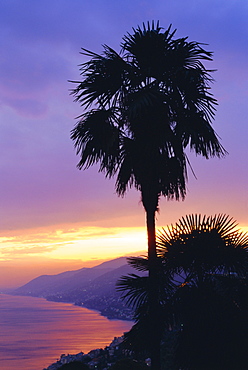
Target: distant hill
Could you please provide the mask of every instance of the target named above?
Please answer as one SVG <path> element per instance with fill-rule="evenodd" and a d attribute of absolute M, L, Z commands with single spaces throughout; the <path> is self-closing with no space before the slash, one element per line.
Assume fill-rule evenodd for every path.
<path fill-rule="evenodd" d="M 91 268 L 84 268 L 73 271 L 68 271 L 54 275 L 43 275 L 36 278 L 24 285 L 18 288 L 11 293 L 14 295 L 25 295 L 37 297 L 42 297 L 52 301 L 70 302 L 78 305 L 82 305 L 88 308 L 99 310 L 104 315 L 110 318 L 129 319 L 132 317 L 132 311 L 128 309 L 120 298 L 120 294 L 116 290 L 116 281 L 122 276 L 132 273 L 138 272 L 126 263 L 126 257 L 121 257 L 116 259 L 105 262 Z"/>
<path fill-rule="evenodd" d="M 43 275 L 38 277 L 34 279 L 22 286 L 14 290 L 14 294 L 37 296 L 45 297 L 49 295 L 82 288 L 88 285 L 91 281 L 100 276 L 117 268 L 126 264 L 126 257 L 121 257 L 116 259 L 105 262 L 91 268 L 84 268 L 77 270 L 72 271 L 68 271 L 54 275 Z"/>

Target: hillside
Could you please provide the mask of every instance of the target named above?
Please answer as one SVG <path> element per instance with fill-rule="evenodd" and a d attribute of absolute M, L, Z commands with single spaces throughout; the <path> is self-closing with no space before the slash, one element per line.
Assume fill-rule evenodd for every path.
<path fill-rule="evenodd" d="M 126 257 L 121 257 L 116 259 L 102 263 L 94 267 L 90 268 L 84 268 L 77 270 L 72 271 L 68 271 L 54 275 L 43 275 L 36 278 L 32 280 L 26 284 L 18 288 L 14 292 L 14 294 L 27 295 L 42 297 L 45 297 L 52 294 L 56 294 L 77 289 L 83 288 L 96 278 L 121 266 L 126 264 Z"/>
<path fill-rule="evenodd" d="M 43 275 L 36 278 L 24 285 L 16 289 L 12 294 L 17 295 L 27 295 L 37 297 L 42 297 L 52 301 L 68 302 L 89 308 L 99 310 L 105 316 L 110 318 L 127 319 L 132 319 L 132 312 L 123 302 L 120 298 L 120 294 L 116 290 L 116 281 L 122 276 L 132 273 L 138 273 L 134 269 L 127 264 L 125 256 L 116 259 L 108 261 L 91 268 L 84 268 L 73 271 L 68 271 L 55 275 Z"/>

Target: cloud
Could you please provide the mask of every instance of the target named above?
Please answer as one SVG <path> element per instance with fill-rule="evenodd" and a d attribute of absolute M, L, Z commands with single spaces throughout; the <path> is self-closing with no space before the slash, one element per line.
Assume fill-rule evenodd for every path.
<path fill-rule="evenodd" d="M 69 242 L 73 241 L 95 239 L 114 236 L 118 235 L 121 232 L 125 232 L 125 230 L 132 230 L 132 228 L 108 227 L 95 227 L 89 226 L 84 228 L 80 227 L 76 228 L 74 223 L 74 228 L 67 225 L 62 225 L 55 227 L 34 229 L 14 231 L 5 231 L 0 234 L 0 243 L 6 244 L 25 245 L 27 246 L 31 244 L 31 248 L 35 244 L 50 244 L 54 243 L 58 244 L 62 244 L 65 242 Z"/>
<path fill-rule="evenodd" d="M 88 260 L 91 259 L 99 259 L 99 255 L 94 255 L 90 253 L 91 248 L 98 252 L 103 246 L 108 255 L 111 259 L 111 254 L 115 253 L 120 254 L 125 254 L 126 247 L 140 243 L 146 245 L 146 232 L 144 227 L 139 228 L 127 227 L 94 227 L 90 226 L 80 227 L 75 227 L 74 223 L 73 225 L 60 225 L 56 227 L 47 227 L 36 229 L 19 230 L 5 231 L 0 234 L 0 255 L 2 260 L 15 259 L 24 256 L 38 255 L 53 258 L 60 255 L 60 258 L 72 258 L 76 255 L 80 255 Z M 110 251 L 114 246 L 115 250 Z M 60 253 L 51 253 L 58 251 Z M 121 250 L 117 249 L 121 246 Z"/>
<path fill-rule="evenodd" d="M 32 47 L 27 47 L 27 45 L 17 45 L 13 42 L 8 47 L 0 61 L 0 83 L 1 105 L 5 104 L 11 107 L 22 115 L 39 117 L 42 113 L 44 115 L 48 109 L 51 97 L 54 93 L 54 87 L 58 97 L 61 90 L 67 91 L 69 87 L 67 81 L 70 75 L 70 65 L 60 53 L 51 53 L 47 46 L 40 45 Z"/>
<path fill-rule="evenodd" d="M 31 99 L 22 99 L 18 98 L 14 99 L 8 98 L 4 98 L 6 99 L 2 99 L 2 103 L 13 108 L 19 114 L 22 116 L 29 117 L 35 117 L 44 116 L 45 113 L 47 113 L 47 107 L 45 103 Z"/>
<path fill-rule="evenodd" d="M 16 257 L 21 255 L 40 254 L 44 254 L 48 253 L 57 249 L 62 245 L 58 244 L 52 244 L 54 245 L 46 246 L 42 245 L 38 246 L 30 246 L 22 247 L 24 246 L 14 247 L 0 247 L 0 253 L 3 259 L 14 256 Z"/>

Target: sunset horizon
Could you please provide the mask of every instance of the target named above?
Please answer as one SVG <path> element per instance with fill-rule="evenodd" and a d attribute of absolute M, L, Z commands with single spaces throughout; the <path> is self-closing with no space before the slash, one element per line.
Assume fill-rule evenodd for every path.
<path fill-rule="evenodd" d="M 5 52 L 0 73 L 1 113 L 0 184 L 1 188 L 0 257 L 0 287 L 17 285 L 40 274 L 55 273 L 74 268 L 100 261 L 147 250 L 147 239 L 145 225 L 145 214 L 139 193 L 131 188 L 123 198 L 115 194 L 115 179 L 106 179 L 96 166 L 84 171 L 77 170 L 78 159 L 69 134 L 83 110 L 70 94 L 73 84 L 67 80 L 80 80 L 79 64 L 87 59 L 79 53 L 82 47 L 99 53 L 103 52 L 101 44 L 107 44 L 119 53 L 121 38 L 138 24 L 157 19 L 165 29 L 171 24 L 176 30 L 176 37 L 188 36 L 190 40 L 206 43 L 206 49 L 213 52 L 213 62 L 206 62 L 207 68 L 214 69 L 211 90 L 218 103 L 213 126 L 220 138 L 220 142 L 228 152 L 227 157 L 205 159 L 197 157 L 188 151 L 187 155 L 193 169 L 188 168 L 187 194 L 184 201 L 168 201 L 161 196 L 156 221 L 158 229 L 174 223 L 186 214 L 226 214 L 236 220 L 242 230 L 248 230 L 247 168 L 246 77 L 247 73 L 245 39 L 245 32 L 241 26 L 244 15 L 243 6 L 234 7 L 223 2 L 223 12 L 217 14 L 200 2 L 194 9 L 189 6 L 183 18 L 176 5 L 167 6 L 158 0 L 152 9 L 147 2 L 139 13 L 135 4 L 129 4 L 133 11 L 132 15 L 121 6 L 112 7 L 110 12 L 99 3 L 98 10 L 94 9 L 96 20 L 93 28 L 91 22 L 81 23 L 81 4 L 75 2 L 75 9 L 65 1 L 58 12 L 54 3 L 47 4 L 47 12 L 41 5 L 31 4 L 26 8 L 18 3 L 2 4 L 2 35 L 9 35 L 1 38 Z M 204 15 L 210 27 L 195 21 Z M 86 12 L 91 19 L 93 8 L 89 7 Z M 236 13 L 240 22 L 231 21 Z M 70 14 L 74 22 L 67 21 Z M 59 22 L 50 17 L 51 12 Z M 34 19 L 36 24 L 33 32 Z"/>
<path fill-rule="evenodd" d="M 0 41 L 2 49 L 0 64 L 0 361 L 3 370 L 91 369 L 133 368 L 157 370 L 187 368 L 244 369 L 247 363 L 248 257 L 248 125 L 247 120 L 248 74 L 247 21 L 248 1 L 181 0 L 168 2 L 160 0 L 128 0 L 121 2 L 110 0 L 67 0 L 53 1 L 11 0 L 0 3 Z M 125 263 L 125 257 L 134 257 Z"/>

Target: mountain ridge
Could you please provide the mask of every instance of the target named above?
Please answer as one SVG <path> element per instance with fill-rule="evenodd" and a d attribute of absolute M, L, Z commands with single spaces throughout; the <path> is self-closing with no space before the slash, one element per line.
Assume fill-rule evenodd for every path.
<path fill-rule="evenodd" d="M 61 272 L 63 273 L 41 275 L 33 279 L 20 287 L 16 288 L 13 292 L 15 294 L 40 296 L 44 296 L 48 294 L 55 293 L 61 291 L 69 290 L 82 287 L 99 276 L 118 268 L 123 265 L 127 264 L 125 257 L 120 257 L 115 259 L 104 262 L 90 268 L 84 267 L 80 269 Z"/>
<path fill-rule="evenodd" d="M 131 309 L 127 307 L 121 298 L 121 293 L 116 291 L 116 283 L 119 278 L 134 272 L 134 268 L 127 264 L 126 257 L 119 257 L 119 258 L 107 261 L 90 268 L 83 268 L 76 270 L 63 272 L 58 274 L 50 275 L 43 275 L 39 276 L 13 291 L 11 295 L 17 295 L 41 297 L 51 301 L 71 303 L 100 311 L 102 315 L 112 319 L 132 319 L 133 313 Z"/>

